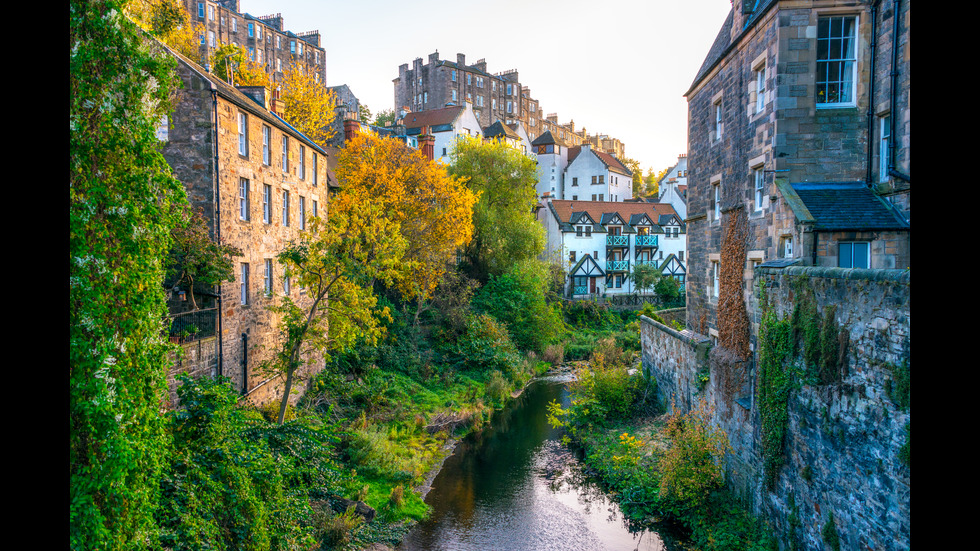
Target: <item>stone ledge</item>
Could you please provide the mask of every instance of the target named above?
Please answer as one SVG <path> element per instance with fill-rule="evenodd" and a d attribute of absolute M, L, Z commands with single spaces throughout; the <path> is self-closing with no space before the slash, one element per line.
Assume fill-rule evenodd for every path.
<path fill-rule="evenodd" d="M 690 346 L 696 346 L 711 341 L 706 337 L 688 329 L 682 331 L 678 331 L 668 326 L 654 320 L 646 316 L 642 315 L 638 319 L 680 340 Z"/>
<path fill-rule="evenodd" d="M 904 284 L 910 284 L 910 269 L 871 269 L 801 266 L 792 266 L 783 268 L 767 266 L 760 266 L 756 270 L 762 274 L 792 276 L 804 276 L 814 278 L 858 280 L 884 282 L 889 281 Z"/>

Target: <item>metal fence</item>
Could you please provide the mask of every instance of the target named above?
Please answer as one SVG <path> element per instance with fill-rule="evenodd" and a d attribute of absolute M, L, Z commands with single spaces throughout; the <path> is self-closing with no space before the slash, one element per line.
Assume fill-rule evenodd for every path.
<path fill-rule="evenodd" d="M 217 315 L 217 308 L 209 308 L 185 312 L 171 315 L 171 322 L 169 334 L 171 340 L 182 342 L 195 340 L 216 335 Z"/>

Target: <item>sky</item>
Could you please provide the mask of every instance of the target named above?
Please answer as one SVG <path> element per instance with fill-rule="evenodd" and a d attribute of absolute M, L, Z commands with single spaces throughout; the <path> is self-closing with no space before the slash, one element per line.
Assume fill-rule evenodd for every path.
<path fill-rule="evenodd" d="M 399 66 L 438 51 L 440 59 L 455 61 L 457 52 L 465 54 L 467 65 L 485 57 L 490 74 L 517 68 L 521 80 L 546 114 L 557 113 L 559 122 L 574 120 L 577 128 L 618 138 L 624 143 L 626 156 L 638 160 L 645 173 L 650 167 L 658 171 L 672 166 L 687 147 L 687 103 L 684 97 L 732 5 L 729 0 L 577 0 L 417 1 L 363 0 L 336 2 L 306 0 L 240 0 L 240 11 L 256 16 L 281 13 L 285 29 L 296 33 L 319 29 L 326 56 L 327 85 L 347 84 L 357 98 L 373 112 L 394 108 L 394 84 Z"/>

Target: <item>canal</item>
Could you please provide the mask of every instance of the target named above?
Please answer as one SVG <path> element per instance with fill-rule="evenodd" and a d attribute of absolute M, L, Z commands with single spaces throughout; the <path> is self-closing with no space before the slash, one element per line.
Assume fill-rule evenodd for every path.
<path fill-rule="evenodd" d="M 560 443 L 563 430 L 550 427 L 547 422 L 547 404 L 554 399 L 568 406 L 567 375 L 543 377 L 532 383 L 510 407 L 496 414 L 488 428 L 461 441 L 434 481 L 425 501 L 433 508 L 431 516 L 413 528 L 399 547 L 398 551 L 466 551 L 470 550 L 531 551 L 559 550 L 564 551 L 619 550 L 671 551 L 675 547 L 666 543 L 657 533 L 649 531 L 632 532 L 617 505 L 606 497 L 597 483 L 584 475 L 573 452 Z"/>

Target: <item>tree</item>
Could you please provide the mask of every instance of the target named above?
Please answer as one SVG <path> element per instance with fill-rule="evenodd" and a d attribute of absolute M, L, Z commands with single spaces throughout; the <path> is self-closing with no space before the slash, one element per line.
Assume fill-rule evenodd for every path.
<path fill-rule="evenodd" d="M 643 193 L 643 176 L 639 161 L 628 157 L 622 157 L 621 162 L 632 172 L 632 192 L 634 197 L 640 197 Z"/>
<path fill-rule="evenodd" d="M 271 78 L 262 65 L 251 60 L 244 46 L 233 44 L 221 44 L 214 52 L 211 59 L 212 73 L 232 85 L 247 86 L 260 86 L 271 87 Z"/>
<path fill-rule="evenodd" d="M 186 203 L 184 192 L 160 152 L 155 130 L 161 118 L 170 111 L 169 95 L 178 83 L 174 63 L 123 12 L 126 4 L 119 0 L 93 0 L 70 3 L 69 222 L 70 273 L 69 284 L 69 408 L 70 549 L 133 549 L 149 547 L 155 531 L 153 513 L 159 490 L 159 477 L 169 442 L 159 413 L 172 349 L 164 338 L 167 311 L 162 280 L 171 231 L 177 222 L 178 206 Z"/>
<path fill-rule="evenodd" d="M 645 180 L 646 195 L 657 197 L 659 195 L 659 181 L 669 172 L 670 168 L 668 167 L 656 173 L 653 168 L 649 168 Z"/>
<path fill-rule="evenodd" d="M 391 123 L 395 123 L 395 113 L 393 109 L 386 109 L 377 113 L 376 117 L 373 124 L 379 127 L 384 127 Z"/>
<path fill-rule="evenodd" d="M 334 119 L 337 100 L 335 93 L 316 80 L 312 74 L 306 72 L 302 66 L 291 65 L 284 75 L 280 85 L 280 98 L 284 103 L 284 120 L 317 143 L 323 145 L 334 135 L 331 125 Z"/>
<path fill-rule="evenodd" d="M 178 286 L 186 281 L 191 300 L 192 310 L 199 309 L 194 294 L 195 284 L 210 286 L 216 285 L 223 281 L 234 281 L 232 257 L 242 255 L 241 251 L 233 246 L 216 243 L 211 238 L 208 224 L 202 213 L 199 211 L 190 216 L 185 215 L 180 218 L 185 221 L 173 230 L 167 268 L 167 281 L 174 286 Z"/>
<path fill-rule="evenodd" d="M 544 229 L 535 217 L 537 170 L 536 162 L 513 147 L 501 141 L 484 142 L 477 138 L 464 136 L 457 140 L 451 157 L 450 174 L 466 179 L 469 189 L 480 196 L 473 213 L 474 237 L 465 250 L 466 264 L 471 277 L 485 283 L 491 274 L 501 276 L 511 265 L 538 257 L 543 251 L 545 242 Z"/>
<path fill-rule="evenodd" d="M 182 55 L 197 62 L 202 62 L 203 52 L 201 37 L 207 32 L 201 23 L 192 23 L 188 12 L 179 0 L 130 0 L 125 3 L 124 13 L 144 30 L 160 40 Z"/>
<path fill-rule="evenodd" d="M 460 179 L 450 176 L 443 165 L 429 161 L 419 152 L 394 139 L 381 138 L 370 132 L 361 132 L 348 142 L 339 155 L 336 173 L 345 192 L 332 200 L 331 211 L 352 209 L 354 204 L 367 202 L 380 205 L 384 216 L 398 225 L 407 245 L 403 261 L 403 270 L 394 280 L 394 286 L 405 298 L 419 302 L 416 316 L 442 278 L 447 266 L 452 263 L 458 250 L 470 241 L 473 231 L 473 212 L 476 196 Z"/>
<path fill-rule="evenodd" d="M 312 217 L 310 228 L 299 241 L 291 244 L 279 254 L 278 259 L 286 268 L 286 274 L 306 290 L 306 298 L 299 304 L 286 297 L 272 310 L 280 314 L 278 350 L 272 360 L 264 365 L 264 370 L 282 375 L 285 381 L 278 419 L 280 424 L 284 421 L 286 408 L 296 374 L 308 359 L 350 347 L 358 342 L 371 347 L 385 332 L 378 319 L 391 319 L 387 308 L 377 309 L 377 299 L 372 290 L 372 281 L 379 280 L 391 286 L 403 267 L 402 259 L 408 246 L 397 223 L 384 216 L 384 204 L 365 201 L 344 201 L 344 208 L 333 208 L 326 222 Z"/>
<path fill-rule="evenodd" d="M 632 275 L 634 286 L 638 292 L 644 293 L 653 287 L 661 280 L 661 272 L 653 265 L 644 263 L 642 264 L 638 263 L 634 266 Z"/>
<path fill-rule="evenodd" d="M 365 124 L 369 124 L 372 120 L 372 114 L 370 110 L 366 104 L 362 103 L 358 105 L 358 109 L 359 121 Z"/>

